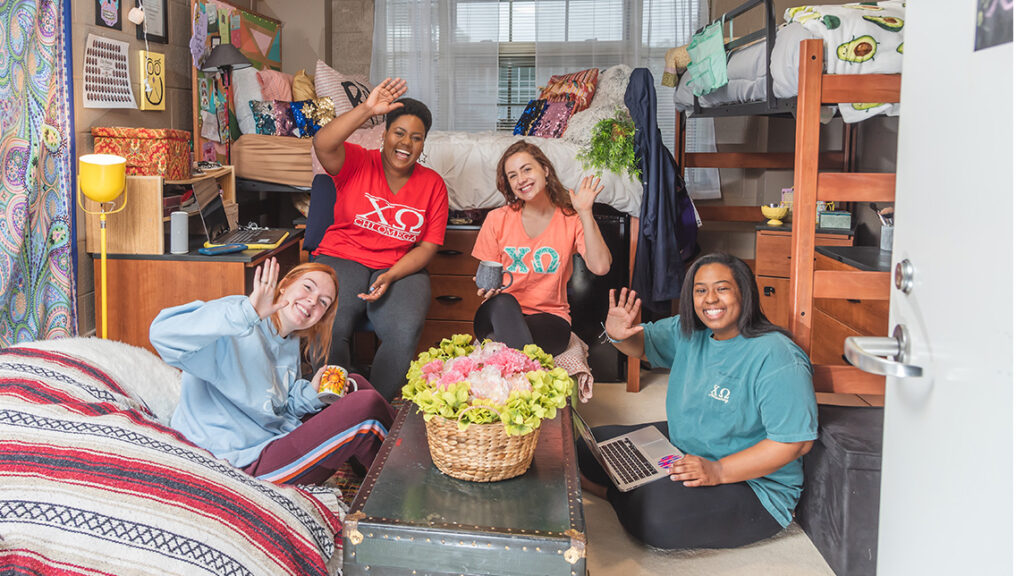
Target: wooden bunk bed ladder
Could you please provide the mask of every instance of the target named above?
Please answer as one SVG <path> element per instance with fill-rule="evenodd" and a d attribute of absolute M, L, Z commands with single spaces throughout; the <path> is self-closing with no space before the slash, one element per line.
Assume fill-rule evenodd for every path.
<path fill-rule="evenodd" d="M 845 271 L 814 271 L 816 201 L 857 202 L 893 202 L 895 198 L 895 173 L 819 173 L 820 107 L 824 104 L 867 102 L 899 102 L 900 75 L 823 75 L 823 45 L 821 40 L 804 40 L 801 45 L 796 131 L 795 185 L 792 241 L 790 326 L 797 344 L 810 353 L 813 304 L 814 298 L 888 300 L 890 274 L 885 272 Z M 821 392 L 884 394 L 884 378 L 864 373 L 851 366 L 814 366 L 815 389 Z"/>

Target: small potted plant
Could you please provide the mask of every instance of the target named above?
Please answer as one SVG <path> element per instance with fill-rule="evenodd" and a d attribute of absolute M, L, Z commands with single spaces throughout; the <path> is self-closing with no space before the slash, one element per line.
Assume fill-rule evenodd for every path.
<path fill-rule="evenodd" d="M 626 110 L 619 109 L 613 117 L 601 120 L 593 128 L 591 141 L 580 152 L 576 157 L 584 163 L 584 168 L 596 170 L 598 176 L 606 169 L 627 174 L 634 179 L 640 179 L 640 174 L 635 155 L 634 143 L 635 125 Z"/>
<path fill-rule="evenodd" d="M 402 389 L 403 397 L 417 405 L 425 420 L 430 456 L 439 470 L 452 477 L 479 482 L 497 481 L 523 474 L 531 464 L 542 420 L 554 418 L 558 409 L 564 407 L 574 384 L 566 370 L 554 366 L 553 357 L 534 344 L 519 350 L 487 340 L 475 346 L 471 335 L 459 334 L 443 340 L 413 361 L 407 374 L 408 382 Z"/>

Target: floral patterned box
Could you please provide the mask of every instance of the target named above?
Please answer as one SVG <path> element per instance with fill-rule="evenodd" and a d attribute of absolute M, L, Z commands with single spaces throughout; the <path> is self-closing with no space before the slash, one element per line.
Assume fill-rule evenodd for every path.
<path fill-rule="evenodd" d="M 118 127 L 92 127 L 95 153 L 115 154 L 127 158 L 127 175 L 160 175 L 170 180 L 186 180 L 190 174 L 190 163 L 189 143 L 191 139 L 191 133 L 183 130 Z"/>

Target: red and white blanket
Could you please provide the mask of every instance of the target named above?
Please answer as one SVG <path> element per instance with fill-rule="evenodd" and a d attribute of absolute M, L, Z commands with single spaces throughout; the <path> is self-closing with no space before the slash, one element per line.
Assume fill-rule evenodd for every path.
<path fill-rule="evenodd" d="M 335 496 L 326 489 L 279 486 L 253 478 L 195 446 L 159 421 L 137 394 L 93 364 L 62 353 L 22 347 L 0 350 L 0 565 L 6 573 L 107 575 L 193 575 L 210 574 L 323 575 L 340 573 L 342 536 Z M 147 373 L 136 374 L 144 386 Z"/>

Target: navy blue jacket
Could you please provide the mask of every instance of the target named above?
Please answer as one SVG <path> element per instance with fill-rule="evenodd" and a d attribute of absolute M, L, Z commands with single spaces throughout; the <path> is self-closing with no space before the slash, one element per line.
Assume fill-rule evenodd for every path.
<path fill-rule="evenodd" d="M 643 194 L 640 218 L 640 227 L 632 285 L 647 307 L 656 311 L 667 311 L 670 299 L 679 297 L 685 272 L 685 262 L 693 257 L 697 249 L 696 239 L 697 231 L 696 214 L 673 156 L 663 143 L 661 132 L 657 125 L 657 104 L 653 78 L 648 68 L 635 68 L 632 73 L 625 94 L 625 101 L 636 128 L 634 143 L 643 181 Z"/>

